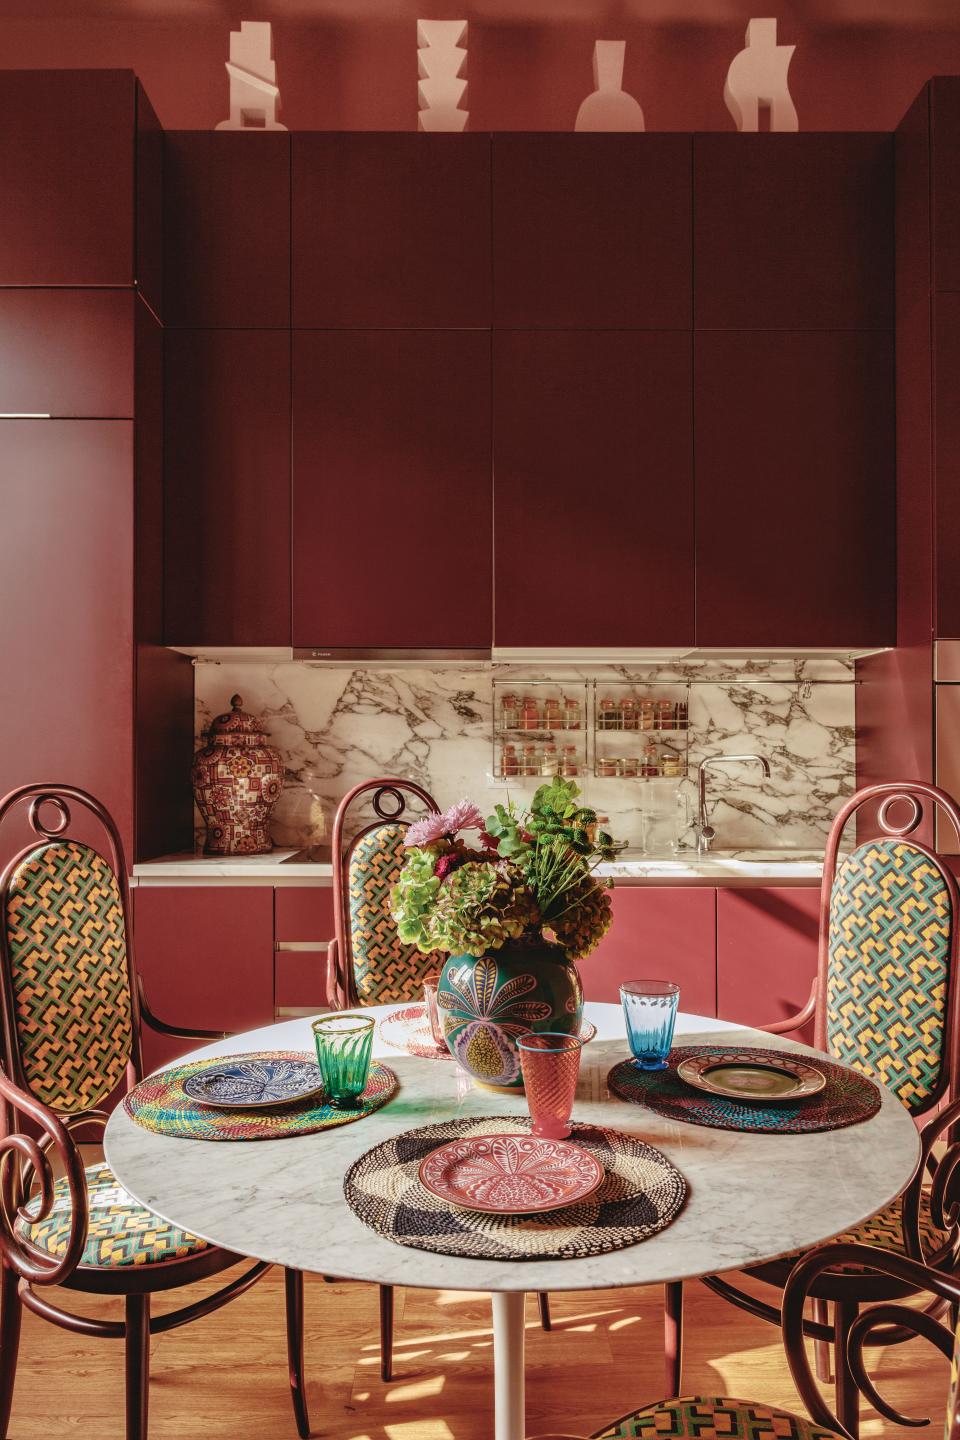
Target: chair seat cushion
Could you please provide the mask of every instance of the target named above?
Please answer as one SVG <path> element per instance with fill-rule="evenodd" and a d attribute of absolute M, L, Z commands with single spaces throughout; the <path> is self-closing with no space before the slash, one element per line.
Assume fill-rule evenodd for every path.
<path fill-rule="evenodd" d="M 652 1440 L 766 1440 L 769 1436 L 779 1440 L 837 1440 L 837 1434 L 791 1413 L 762 1404 L 721 1397 L 682 1397 L 637 1410 L 596 1433 L 605 1440 L 632 1440 L 636 1437 L 648 1437 Z"/>
<path fill-rule="evenodd" d="M 192 1255 L 208 1248 L 206 1242 L 161 1219 L 136 1201 L 121 1187 L 108 1166 L 100 1162 L 85 1171 L 89 1206 L 88 1235 L 80 1264 L 93 1268 L 151 1265 Z M 66 1178 L 55 1182 L 53 1208 L 44 1219 L 33 1224 L 21 1217 L 16 1224 L 17 1233 L 37 1249 L 53 1258 L 61 1258 L 69 1242 L 72 1205 Z M 27 1213 L 37 1213 L 39 1202 L 37 1198 L 26 1207 Z"/>
<path fill-rule="evenodd" d="M 852 1230 L 838 1237 L 835 1243 L 846 1242 L 869 1244 L 885 1250 L 900 1253 L 905 1253 L 902 1213 L 902 1203 L 903 1197 L 899 1197 L 884 1209 Z M 932 1253 L 945 1247 L 950 1241 L 950 1233 L 937 1227 L 930 1212 L 929 1192 L 924 1190 L 921 1195 L 919 1214 L 919 1227 L 921 1240 L 925 1253 Z"/>

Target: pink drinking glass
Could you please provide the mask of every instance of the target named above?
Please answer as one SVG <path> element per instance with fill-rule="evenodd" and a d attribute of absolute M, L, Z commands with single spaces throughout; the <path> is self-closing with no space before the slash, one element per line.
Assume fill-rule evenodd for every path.
<path fill-rule="evenodd" d="M 446 1048 L 446 1042 L 439 1014 L 437 992 L 441 973 L 441 969 L 434 969 L 424 976 L 423 983 L 425 1010 L 433 1040 L 442 1049 Z"/>
<path fill-rule="evenodd" d="M 522 1035 L 517 1041 L 527 1101 L 533 1124 L 533 1133 L 544 1138 L 563 1139 L 570 1135 L 570 1122 L 578 1078 L 583 1041 L 578 1036 L 555 1032 L 541 1032 Z"/>

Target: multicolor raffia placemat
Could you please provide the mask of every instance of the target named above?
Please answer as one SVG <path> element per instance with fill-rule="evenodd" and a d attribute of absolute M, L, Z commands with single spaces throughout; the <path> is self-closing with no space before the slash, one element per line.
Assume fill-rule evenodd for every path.
<path fill-rule="evenodd" d="M 879 1089 L 869 1078 L 851 1069 L 820 1057 L 800 1057 L 826 1074 L 828 1083 L 820 1093 L 805 1100 L 762 1105 L 729 1100 L 702 1092 L 684 1082 L 676 1073 L 676 1066 L 686 1058 L 711 1053 L 721 1058 L 728 1053 L 742 1054 L 744 1046 L 677 1047 L 671 1051 L 666 1071 L 642 1071 L 629 1059 L 619 1062 L 607 1075 L 608 1088 L 621 1099 L 639 1103 L 672 1120 L 721 1129 L 778 1134 L 828 1131 L 848 1127 L 873 1117 L 882 1103 Z M 783 1056 L 783 1050 L 750 1047 L 756 1060 Z"/>
<path fill-rule="evenodd" d="M 387 1045 L 420 1058 L 450 1060 L 454 1058 L 446 1045 L 440 1047 L 434 1040 L 424 1003 L 408 1005 L 380 1020 L 378 1026 L 380 1037 Z"/>
<path fill-rule="evenodd" d="M 125 1109 L 137 1123 L 158 1134 L 212 1141 L 265 1140 L 303 1135 L 353 1122 L 377 1110 L 391 1098 L 399 1085 L 395 1073 L 380 1062 L 372 1061 L 367 1086 L 356 1109 L 336 1109 L 321 1098 L 268 1110 L 224 1110 L 199 1104 L 184 1093 L 183 1080 L 212 1063 L 209 1059 L 177 1064 L 140 1082 L 124 1098 Z M 254 1059 L 313 1059 L 307 1053 L 282 1051 L 215 1058 L 224 1062 Z"/>
<path fill-rule="evenodd" d="M 344 1195 L 356 1215 L 377 1233 L 401 1245 L 451 1255 L 519 1261 L 576 1258 L 603 1254 L 643 1241 L 671 1223 L 686 1202 L 687 1185 L 681 1173 L 664 1154 L 640 1140 L 617 1131 L 588 1125 L 574 1125 L 569 1139 L 595 1154 L 607 1172 L 600 1189 L 577 1205 L 531 1215 L 500 1216 L 453 1207 L 428 1192 L 418 1180 L 418 1164 L 427 1153 L 445 1142 L 473 1135 L 514 1134 L 529 1127 L 529 1120 L 499 1115 L 442 1122 L 403 1133 L 372 1148 L 357 1160 L 344 1177 Z"/>

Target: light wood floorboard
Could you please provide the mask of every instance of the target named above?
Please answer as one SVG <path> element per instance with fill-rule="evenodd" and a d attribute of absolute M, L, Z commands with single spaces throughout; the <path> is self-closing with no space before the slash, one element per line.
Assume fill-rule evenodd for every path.
<path fill-rule="evenodd" d="M 453 1292 L 397 1291 L 396 1381 L 386 1386 L 379 1379 L 376 1290 L 367 1285 L 329 1284 L 311 1276 L 307 1282 L 306 1341 L 311 1417 L 316 1436 L 348 1440 L 491 1440 L 491 1339 L 489 1301 L 482 1295 Z M 156 1338 L 152 1344 L 151 1440 L 290 1440 L 296 1435 L 287 1387 L 281 1274 L 275 1270 L 245 1296 L 209 1318 Z M 556 1329 L 549 1335 L 540 1331 L 533 1296 L 528 1300 L 527 1353 L 528 1432 L 532 1435 L 558 1427 L 588 1434 L 605 1420 L 662 1396 L 661 1290 L 653 1288 L 552 1297 Z M 43 1440 L 75 1434 L 110 1440 L 123 1437 L 123 1359 L 121 1343 L 72 1336 L 27 1313 L 9 1440 Z M 760 1400 L 797 1410 L 799 1406 L 776 1331 L 693 1284 L 687 1287 L 685 1390 Z M 940 1434 L 948 1375 L 947 1363 L 920 1340 L 887 1352 L 873 1367 L 895 1405 L 934 1420 L 927 1434 Z M 63 1295 L 61 1300 L 88 1313 L 116 1313 L 118 1302 Z M 862 1429 L 864 1440 L 904 1433 L 867 1410 Z"/>

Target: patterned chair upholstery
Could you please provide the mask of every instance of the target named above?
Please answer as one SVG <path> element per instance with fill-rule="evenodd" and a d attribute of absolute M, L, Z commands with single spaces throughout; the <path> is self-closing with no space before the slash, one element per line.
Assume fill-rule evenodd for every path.
<path fill-rule="evenodd" d="M 390 892 L 400 874 L 405 825 L 388 822 L 368 830 L 358 838 L 349 852 L 348 869 L 350 936 L 355 987 L 361 1004 L 385 1004 L 421 999 L 423 977 L 443 958 L 424 955 L 415 946 L 403 944 L 399 939 L 389 905 Z"/>
<path fill-rule="evenodd" d="M 762 1404 L 721 1397 L 681 1397 L 635 1411 L 596 1433 L 596 1440 L 656 1440 L 781 1440 L 840 1440 L 837 1431 L 824 1428 L 791 1413 Z"/>
<path fill-rule="evenodd" d="M 949 968 L 955 919 L 950 887 L 936 858 L 904 838 L 881 838 L 860 846 L 837 866 L 830 899 L 826 999 L 826 1047 L 833 1056 L 887 1085 L 914 1114 L 924 1112 L 940 1092 L 946 1047 Z"/>

